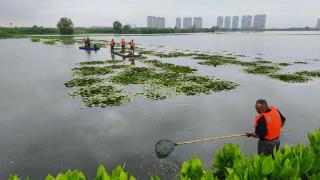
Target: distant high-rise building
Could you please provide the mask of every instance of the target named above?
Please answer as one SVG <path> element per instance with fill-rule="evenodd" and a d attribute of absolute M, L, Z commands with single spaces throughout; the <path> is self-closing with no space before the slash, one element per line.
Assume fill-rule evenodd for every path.
<path fill-rule="evenodd" d="M 225 19 L 224 22 L 224 29 L 228 29 L 226 30 L 230 29 L 231 23 L 231 16 L 227 16 L 223 19 Z"/>
<path fill-rule="evenodd" d="M 181 18 L 176 18 L 176 23 L 175 27 L 178 29 L 181 29 Z"/>
<path fill-rule="evenodd" d="M 166 18 L 162 17 L 148 16 L 147 19 L 147 27 L 150 28 L 165 28 L 165 19 Z"/>
<path fill-rule="evenodd" d="M 163 28 L 164 30 L 165 26 L 165 19 L 166 18 L 162 17 L 162 20 L 161 23 L 162 21 L 161 28 Z"/>
<path fill-rule="evenodd" d="M 153 17 L 152 16 L 148 16 L 147 19 L 147 27 L 149 28 L 153 28 Z"/>
<path fill-rule="evenodd" d="M 254 18 L 253 25 L 253 29 L 260 30 L 261 30 L 265 29 L 266 17 L 266 15 L 255 15 Z"/>
<path fill-rule="evenodd" d="M 183 29 L 188 29 L 192 28 L 192 18 L 190 17 L 186 17 L 184 18 L 183 19 Z"/>
<path fill-rule="evenodd" d="M 233 16 L 232 21 L 232 29 L 238 29 L 239 27 L 239 16 Z"/>
<path fill-rule="evenodd" d="M 157 24 L 157 17 L 153 16 L 152 18 L 153 20 L 153 22 L 152 25 L 153 23 L 152 28 L 156 28 Z"/>
<path fill-rule="evenodd" d="M 252 16 L 250 15 L 243 15 L 241 21 L 241 29 L 247 30 L 245 29 L 251 29 L 252 20 Z"/>
<path fill-rule="evenodd" d="M 320 29 L 320 17 L 317 22 L 317 24 L 316 28 L 319 29 Z"/>
<path fill-rule="evenodd" d="M 193 20 L 193 27 L 198 28 L 196 29 L 201 29 L 203 25 L 202 18 L 203 17 L 194 17 Z"/>
<path fill-rule="evenodd" d="M 221 29 L 223 28 L 224 22 L 224 17 L 223 16 L 219 16 L 217 19 L 217 27 Z"/>

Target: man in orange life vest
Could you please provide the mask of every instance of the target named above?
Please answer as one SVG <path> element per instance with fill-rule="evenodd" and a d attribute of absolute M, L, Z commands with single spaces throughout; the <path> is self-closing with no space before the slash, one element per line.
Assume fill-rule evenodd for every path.
<path fill-rule="evenodd" d="M 285 123 L 286 119 L 275 106 L 268 106 L 267 102 L 263 99 L 258 99 L 255 106 L 256 110 L 256 111 L 260 114 L 255 117 L 254 128 L 255 126 L 255 132 L 248 132 L 246 133 L 247 137 L 252 137 L 259 138 L 258 145 L 258 153 L 261 154 L 268 155 L 272 155 L 273 153 L 274 148 L 279 149 L 280 143 L 280 135 L 281 129 Z"/>
<path fill-rule="evenodd" d="M 134 53 L 134 49 L 135 45 L 134 40 L 132 39 L 129 44 L 130 44 L 130 46 L 132 53 Z"/>
<path fill-rule="evenodd" d="M 109 44 L 111 49 L 111 53 L 115 52 L 114 51 L 114 48 L 115 44 L 114 39 L 112 39 Z"/>
<path fill-rule="evenodd" d="M 123 39 L 121 40 L 122 52 L 126 51 L 125 50 L 125 40 Z"/>

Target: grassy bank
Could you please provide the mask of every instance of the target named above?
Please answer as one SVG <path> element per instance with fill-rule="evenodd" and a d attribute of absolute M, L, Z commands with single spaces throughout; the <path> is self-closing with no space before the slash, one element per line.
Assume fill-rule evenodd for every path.
<path fill-rule="evenodd" d="M 232 180 L 274 180 L 289 179 L 294 180 L 305 179 L 316 180 L 320 179 L 320 128 L 314 132 L 308 132 L 309 144 L 305 145 L 299 145 L 292 147 L 286 145 L 278 152 L 274 151 L 273 157 L 271 156 L 257 155 L 247 156 L 241 153 L 240 146 L 231 144 L 225 144 L 222 148 L 217 150 L 214 156 L 211 169 L 205 170 L 199 158 L 194 157 L 190 160 L 182 163 L 179 180 L 217 180 L 221 179 Z M 110 172 L 107 171 L 103 165 L 100 165 L 95 176 L 94 180 L 135 180 L 136 178 L 125 171 L 123 166 L 118 166 Z M 65 173 L 59 173 L 58 175 L 54 176 L 50 174 L 44 180 L 82 180 L 89 179 L 81 171 L 77 170 L 73 171 L 69 170 Z M 20 180 L 19 176 L 15 175 L 10 177 L 10 180 Z M 150 177 L 151 180 L 160 180 L 159 176 Z M 26 179 L 30 179 L 28 176 Z"/>
<path fill-rule="evenodd" d="M 167 28 L 163 29 L 143 28 L 137 28 L 123 29 L 122 28 L 120 32 L 115 31 L 113 28 L 91 28 L 78 27 L 74 28 L 74 34 L 152 34 L 173 33 L 190 33 L 209 32 L 213 32 L 216 30 L 212 28 L 211 28 L 193 29 L 195 28 L 189 29 L 181 29 Z M 0 30 L 0 37 L 5 38 L 14 37 L 18 37 L 32 35 L 59 35 L 58 29 L 56 28 L 49 28 L 34 26 L 32 27 L 21 27 L 7 28 L 1 27 Z"/>

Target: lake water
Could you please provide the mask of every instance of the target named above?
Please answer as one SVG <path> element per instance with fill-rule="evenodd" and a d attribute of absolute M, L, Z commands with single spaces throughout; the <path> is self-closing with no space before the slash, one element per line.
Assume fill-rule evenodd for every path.
<path fill-rule="evenodd" d="M 159 59 L 163 61 L 196 67 L 199 74 L 239 83 L 240 87 L 234 90 L 205 95 L 189 97 L 185 96 L 176 96 L 160 101 L 154 101 L 137 96 L 134 101 L 124 106 L 107 108 L 86 108 L 79 98 L 74 99 L 67 95 L 73 89 L 65 88 L 64 83 L 72 78 L 71 70 L 78 62 L 92 60 L 106 60 L 111 58 L 108 49 L 104 48 L 96 52 L 87 53 L 78 49 L 77 45 L 66 46 L 64 45 L 48 46 L 41 43 L 33 43 L 28 39 L 2 39 L 0 43 L 0 170 L 0 179 L 6 179 L 11 174 L 18 174 L 24 178 L 27 174 L 33 179 L 43 179 L 49 173 L 53 174 L 70 169 L 80 169 L 92 179 L 99 164 L 103 164 L 110 170 L 118 164 L 125 165 L 125 169 L 139 179 L 149 179 L 150 175 L 158 175 L 164 179 L 172 179 L 179 174 L 181 163 L 195 155 L 200 157 L 206 168 L 210 167 L 216 150 L 227 142 L 239 144 L 245 154 L 257 153 L 257 140 L 248 138 L 238 138 L 176 147 L 168 159 L 158 160 L 154 152 L 155 143 L 160 139 L 167 138 L 176 141 L 182 141 L 245 132 L 253 129 L 253 119 L 256 114 L 254 107 L 256 99 L 264 98 L 271 104 L 275 104 L 287 118 L 286 129 L 294 129 L 294 132 L 282 135 L 282 144 L 307 143 L 307 132 L 319 127 L 320 121 L 319 115 L 320 79 L 301 84 L 290 84 L 260 76 L 243 73 L 240 66 L 229 65 L 216 67 L 209 67 L 197 64 L 195 60 L 189 58 Z M 138 43 L 148 48 L 156 48 L 163 45 L 165 49 L 188 50 L 226 54 L 230 53 L 247 55 L 246 60 L 253 60 L 258 57 L 275 62 L 309 61 L 308 65 L 294 65 L 284 68 L 284 72 L 303 70 L 320 70 L 320 62 L 313 59 L 320 59 L 320 32 L 269 32 L 267 33 L 236 33 L 136 36 L 94 36 L 90 38 L 107 40 L 114 38 L 118 41 L 123 37 L 128 41 L 133 38 Z"/>

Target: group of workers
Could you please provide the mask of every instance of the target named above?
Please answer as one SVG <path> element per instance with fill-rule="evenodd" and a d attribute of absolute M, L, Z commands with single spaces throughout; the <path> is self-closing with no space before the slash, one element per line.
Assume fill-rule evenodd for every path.
<path fill-rule="evenodd" d="M 135 43 L 133 39 L 128 43 L 130 45 L 131 53 L 134 53 L 135 47 Z M 126 43 L 124 39 L 121 39 L 120 43 L 121 45 L 121 51 L 124 52 L 125 50 Z M 109 44 L 110 45 L 111 53 L 115 52 L 114 51 L 115 43 L 114 39 L 112 39 Z"/>
<path fill-rule="evenodd" d="M 88 36 L 87 35 L 84 39 L 84 41 L 85 47 L 86 47 L 90 48 L 91 46 L 90 40 Z M 135 47 L 135 43 L 133 39 L 128 43 L 130 45 L 131 53 L 134 54 Z M 109 42 L 111 53 L 115 52 L 114 51 L 115 43 L 114 39 L 110 39 L 112 40 Z M 122 52 L 125 52 L 125 49 L 126 43 L 124 39 L 121 39 L 120 43 L 121 45 Z M 94 47 L 94 48 L 98 46 L 95 43 L 93 47 Z"/>

